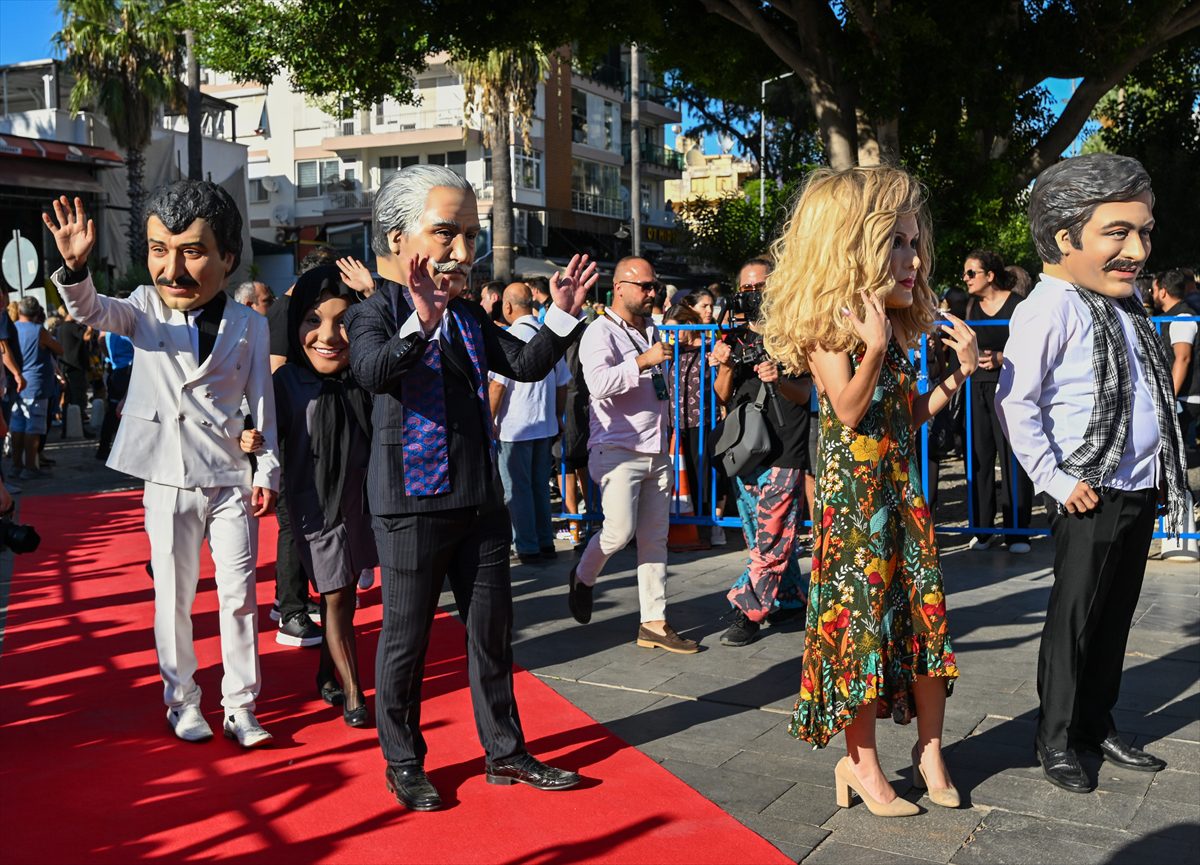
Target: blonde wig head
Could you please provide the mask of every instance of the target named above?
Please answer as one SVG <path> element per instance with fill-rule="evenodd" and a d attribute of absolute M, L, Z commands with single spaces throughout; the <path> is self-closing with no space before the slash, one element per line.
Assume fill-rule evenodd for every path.
<path fill-rule="evenodd" d="M 920 261 L 913 290 L 913 304 L 906 308 L 888 308 L 889 317 L 910 344 L 932 329 L 937 303 L 929 284 L 932 261 L 932 239 L 925 190 L 911 175 L 899 168 L 880 166 L 842 170 L 818 169 L 808 177 L 784 231 L 771 247 L 776 263 L 763 292 L 762 329 L 766 350 L 790 372 L 799 373 L 808 369 L 807 355 L 814 349 L 853 352 L 862 344 L 843 308 L 850 308 L 862 319 L 864 312 L 860 290 L 872 291 L 882 302 L 896 285 L 889 269 L 894 229 L 900 215 L 915 214 L 918 227 L 917 253 Z"/>

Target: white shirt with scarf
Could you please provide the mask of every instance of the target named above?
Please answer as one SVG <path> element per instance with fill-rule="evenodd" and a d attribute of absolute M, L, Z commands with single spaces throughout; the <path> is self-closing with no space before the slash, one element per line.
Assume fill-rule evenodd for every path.
<path fill-rule="evenodd" d="M 1092 313 L 1077 296 L 1077 288 L 1066 281 L 1042 274 L 1037 286 L 1013 314 L 996 396 L 996 409 L 1013 451 L 1038 491 L 1044 491 L 1063 504 L 1079 481 L 1057 466 L 1083 443 L 1094 401 Z M 1155 488 L 1159 485 L 1161 440 L 1150 383 L 1135 350 L 1136 338 L 1129 315 L 1114 305 L 1125 336 L 1133 395 L 1133 411 L 1127 439 L 1117 470 L 1104 481 L 1104 486 L 1124 490 Z"/>

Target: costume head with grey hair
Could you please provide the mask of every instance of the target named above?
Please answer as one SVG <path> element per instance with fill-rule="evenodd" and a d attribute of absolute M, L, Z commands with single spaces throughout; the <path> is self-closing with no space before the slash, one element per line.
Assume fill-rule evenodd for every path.
<path fill-rule="evenodd" d="M 1082 248 L 1082 232 L 1098 206 L 1103 203 L 1128 201 L 1151 189 L 1151 180 L 1141 163 L 1135 158 L 1104 153 L 1094 153 L 1063 160 L 1046 169 L 1038 176 L 1031 194 L 1028 213 L 1034 242 L 1040 257 L 1046 263 L 1057 263 L 1063 258 L 1055 237 L 1059 232 L 1066 229 L 1071 243 L 1076 249 Z"/>
<path fill-rule="evenodd" d="M 245 305 L 250 305 L 256 300 L 256 283 L 252 281 L 248 281 L 239 284 L 234 293 L 234 300 L 239 303 Z"/>
<path fill-rule="evenodd" d="M 443 166 L 427 164 L 417 164 L 405 168 L 389 176 L 382 184 L 374 197 L 371 247 L 379 257 L 390 258 L 393 254 L 388 235 L 397 230 L 404 234 L 411 234 L 419 228 L 431 189 L 439 187 L 467 190 L 472 190 L 470 183 L 459 174 Z"/>

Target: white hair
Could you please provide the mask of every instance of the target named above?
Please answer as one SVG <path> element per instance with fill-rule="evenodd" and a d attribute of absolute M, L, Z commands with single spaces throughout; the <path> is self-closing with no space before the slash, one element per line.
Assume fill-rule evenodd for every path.
<path fill-rule="evenodd" d="M 462 176 L 450 169 L 443 166 L 428 164 L 417 164 L 406 167 L 385 179 L 376 194 L 374 201 L 371 247 L 377 255 L 388 257 L 392 255 L 387 234 L 398 229 L 404 234 L 411 234 L 419 228 L 430 191 L 437 187 L 472 190 L 471 184 Z"/>
<path fill-rule="evenodd" d="M 234 300 L 241 304 L 248 305 L 254 302 L 256 298 L 256 283 L 253 281 L 247 281 L 238 285 L 234 292 Z"/>

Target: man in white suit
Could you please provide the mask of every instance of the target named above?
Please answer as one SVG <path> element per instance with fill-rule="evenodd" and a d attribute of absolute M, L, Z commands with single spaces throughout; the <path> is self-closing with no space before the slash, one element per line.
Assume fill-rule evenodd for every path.
<path fill-rule="evenodd" d="M 155 191 L 147 203 L 148 268 L 153 282 L 122 300 L 97 295 L 86 262 L 95 242 L 95 228 L 77 197 L 73 207 L 65 196 L 53 203 L 54 217 L 43 215 L 66 265 L 52 277 L 72 316 L 90 326 L 130 337 L 136 354 L 121 423 L 107 465 L 144 480 L 145 527 L 150 539 L 155 592 L 155 637 L 169 723 L 177 737 L 195 742 L 213 737 L 200 709 L 191 616 L 199 575 L 200 546 L 207 537 L 214 560 L 224 674 L 222 681 L 225 735 L 250 749 L 273 738 L 254 718 L 255 699 L 260 691 L 255 586 L 258 518 L 272 511 L 278 486 L 274 399 L 269 364 L 266 318 L 228 299 L 223 289 L 240 260 L 242 220 L 230 195 L 214 183 L 184 180 Z M 244 424 L 243 399 L 264 440 L 253 468 L 238 444 Z"/>

